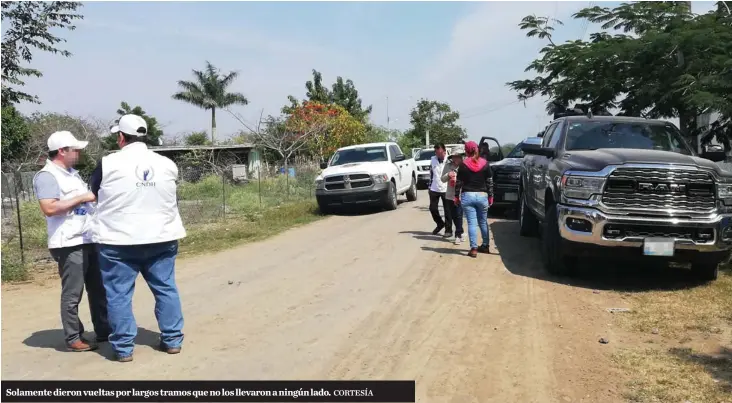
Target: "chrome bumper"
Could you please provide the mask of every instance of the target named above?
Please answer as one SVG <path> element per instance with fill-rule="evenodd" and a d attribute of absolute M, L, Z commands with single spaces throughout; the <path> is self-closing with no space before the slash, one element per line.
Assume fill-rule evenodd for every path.
<path fill-rule="evenodd" d="M 558 205 L 558 216 L 560 232 L 563 239 L 573 242 L 608 247 L 642 247 L 644 238 L 638 237 L 608 238 L 604 236 L 604 227 L 611 224 L 648 226 L 654 228 L 666 228 L 671 230 L 675 227 L 680 227 L 700 229 L 711 229 L 715 232 L 713 240 L 702 242 L 682 238 L 675 239 L 676 249 L 691 250 L 705 252 L 714 252 L 729 251 L 732 247 L 732 239 L 722 239 L 726 229 L 732 226 L 732 214 L 720 214 L 701 219 L 657 218 L 645 217 L 641 218 L 615 215 L 608 215 L 594 208 L 579 207 L 564 205 Z M 586 232 L 574 230 L 568 227 L 567 222 L 570 218 L 586 220 L 591 224 L 591 231 Z"/>

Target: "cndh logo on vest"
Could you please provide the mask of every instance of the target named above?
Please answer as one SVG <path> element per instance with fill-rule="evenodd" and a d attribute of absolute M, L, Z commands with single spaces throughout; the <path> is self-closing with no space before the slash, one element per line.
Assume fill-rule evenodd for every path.
<path fill-rule="evenodd" d="M 139 181 L 136 185 L 138 188 L 145 187 L 155 187 L 155 182 L 151 180 L 154 178 L 154 171 L 151 166 L 147 165 L 138 165 L 136 168 L 135 173 Z"/>

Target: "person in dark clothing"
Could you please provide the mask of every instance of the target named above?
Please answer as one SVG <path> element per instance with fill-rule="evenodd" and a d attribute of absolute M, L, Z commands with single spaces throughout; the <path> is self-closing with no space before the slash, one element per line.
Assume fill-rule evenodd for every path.
<path fill-rule="evenodd" d="M 466 157 L 458 169 L 455 192 L 460 198 L 460 202 L 468 223 L 468 232 L 470 244 L 470 251 L 468 256 L 475 258 L 478 253 L 490 254 L 489 239 L 489 232 L 487 220 L 488 209 L 493 202 L 493 184 L 492 171 L 487 160 L 480 156 L 477 143 L 470 141 L 465 144 Z M 478 247 L 477 232 L 479 228 L 482 236 L 482 244 Z"/>

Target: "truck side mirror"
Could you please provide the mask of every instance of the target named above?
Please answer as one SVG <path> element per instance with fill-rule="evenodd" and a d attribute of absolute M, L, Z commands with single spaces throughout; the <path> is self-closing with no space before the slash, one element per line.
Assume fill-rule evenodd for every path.
<path fill-rule="evenodd" d="M 401 154 L 397 155 L 396 155 L 392 158 L 392 162 L 397 162 L 404 161 L 406 159 L 405 155 Z"/>
<path fill-rule="evenodd" d="M 720 151 L 704 150 L 706 151 L 701 154 L 701 157 L 710 160 L 714 162 L 720 162 L 725 161 L 726 157 L 726 155 L 724 151 Z"/>
<path fill-rule="evenodd" d="M 328 167 L 328 163 L 326 162 L 321 162 L 320 165 L 320 169 L 326 169 Z"/>

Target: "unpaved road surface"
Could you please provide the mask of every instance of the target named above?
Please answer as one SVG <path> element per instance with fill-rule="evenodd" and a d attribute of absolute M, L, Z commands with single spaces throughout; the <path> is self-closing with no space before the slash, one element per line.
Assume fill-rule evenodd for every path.
<path fill-rule="evenodd" d="M 177 271 L 185 318 L 183 354 L 169 356 L 155 350 L 158 331 L 153 311 L 154 301 L 143 280 L 138 282 L 133 302 L 139 330 L 133 363 L 114 363 L 110 347 L 104 343 L 98 352 L 64 353 L 58 308 L 59 290 L 58 281 L 2 287 L 2 379 L 415 379 L 418 402 L 621 402 L 609 357 L 615 345 L 598 343 L 599 337 L 616 337 L 605 309 L 614 297 L 587 287 L 573 287 L 546 276 L 540 266 L 538 241 L 519 238 L 516 221 L 491 218 L 494 255 L 481 255 L 475 260 L 465 256 L 467 245 L 458 247 L 429 234 L 433 227 L 427 208 L 427 195 L 422 191 L 418 202 L 401 204 L 397 211 L 355 216 L 335 216 L 264 241 L 211 255 L 180 260 Z M 85 325 L 91 330 L 86 300 L 80 308 Z"/>

